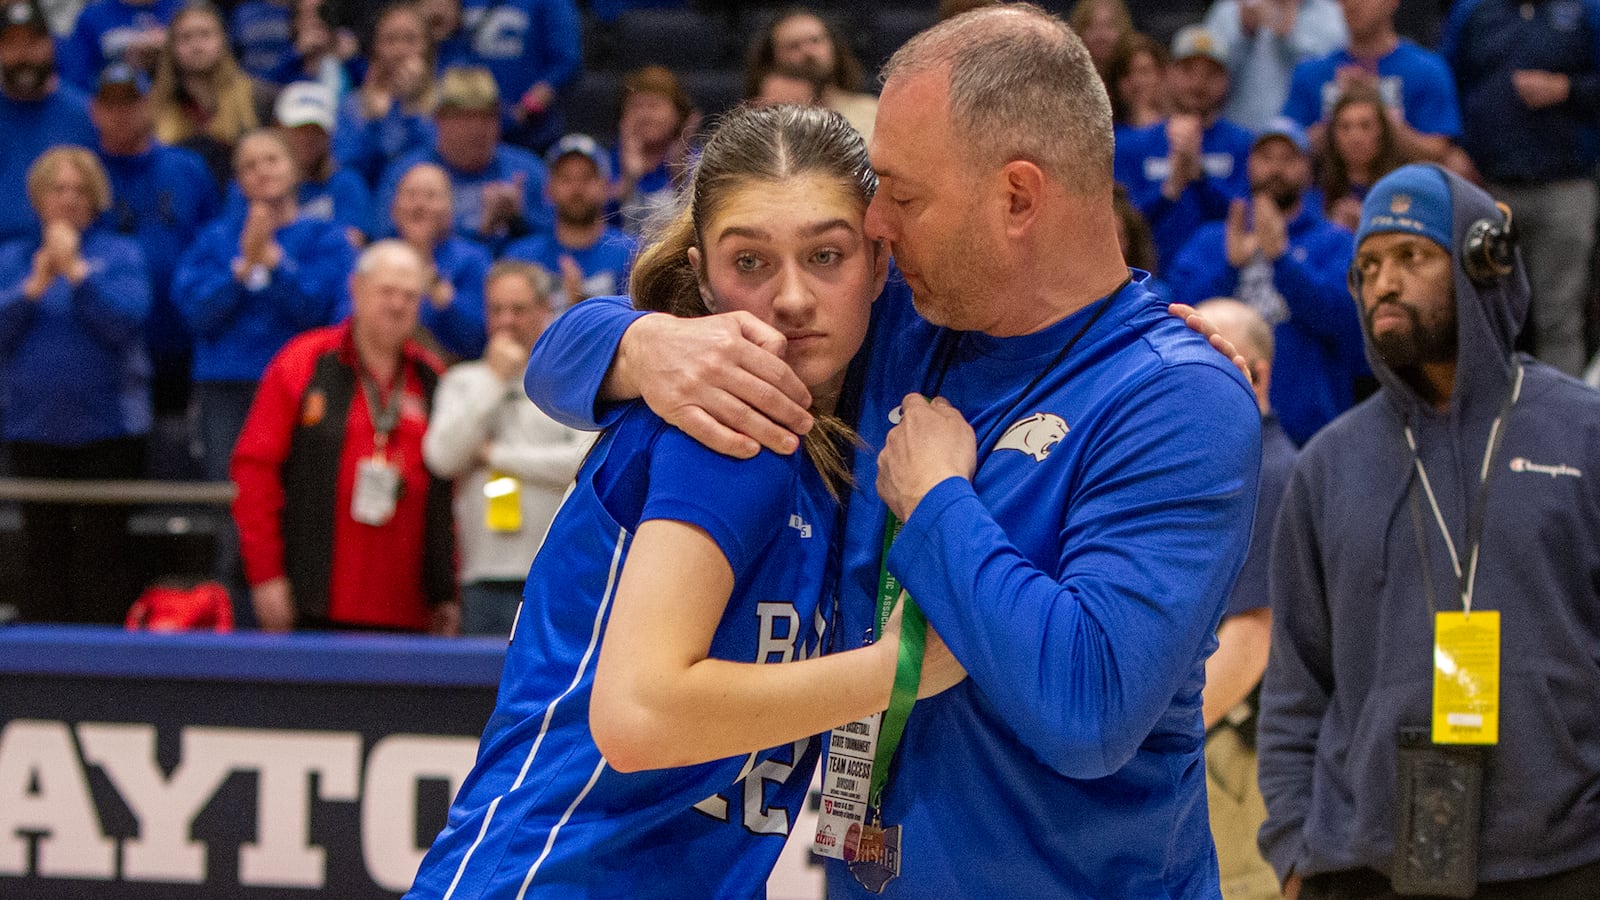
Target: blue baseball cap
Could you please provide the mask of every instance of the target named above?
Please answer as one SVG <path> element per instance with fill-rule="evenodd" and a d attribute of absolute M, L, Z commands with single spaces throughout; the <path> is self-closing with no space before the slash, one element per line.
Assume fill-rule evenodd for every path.
<path fill-rule="evenodd" d="M 142 71 L 122 61 L 115 61 L 104 67 L 97 78 L 94 97 L 103 100 L 119 100 L 130 101 L 145 97 L 149 92 L 151 86 L 148 76 Z"/>
<path fill-rule="evenodd" d="M 1280 115 L 1268 120 L 1258 132 L 1252 144 L 1252 150 L 1271 138 L 1282 138 L 1287 140 L 1303 154 L 1310 155 L 1311 151 L 1310 141 L 1304 129 L 1292 118 Z"/>
<path fill-rule="evenodd" d="M 591 136 L 579 133 L 570 133 L 563 137 L 547 151 L 545 158 L 546 166 L 552 169 L 563 159 L 571 155 L 580 155 L 590 160 L 597 168 L 602 179 L 607 181 L 611 179 L 609 158 L 606 152 Z"/>
<path fill-rule="evenodd" d="M 1443 173 L 1435 167 L 1423 164 L 1409 164 L 1393 171 L 1374 184 L 1363 203 L 1355 241 L 1358 247 L 1370 235 L 1382 233 L 1407 233 L 1425 237 L 1449 251 L 1455 245 L 1452 238 L 1453 204 L 1449 185 Z"/>

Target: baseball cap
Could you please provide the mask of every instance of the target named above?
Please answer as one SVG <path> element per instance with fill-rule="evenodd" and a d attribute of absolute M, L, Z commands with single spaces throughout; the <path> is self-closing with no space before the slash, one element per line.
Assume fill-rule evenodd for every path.
<path fill-rule="evenodd" d="M 275 117 L 279 125 L 290 128 L 306 125 L 318 125 L 331 134 L 334 130 L 336 117 L 334 93 L 323 83 L 308 81 L 289 83 L 280 93 L 275 105 Z"/>
<path fill-rule="evenodd" d="M 41 33 L 49 35 L 48 23 L 37 0 L 11 0 L 11 2 L 6 2 L 0 15 L 0 30 L 13 26 L 30 27 Z"/>
<path fill-rule="evenodd" d="M 499 112 L 499 90 L 493 74 L 486 68 L 478 66 L 457 66 L 446 69 L 439 81 L 439 97 L 438 108 L 441 112 L 447 110 L 474 112 Z"/>
<path fill-rule="evenodd" d="M 578 133 L 572 133 L 563 137 L 547 151 L 545 158 L 546 165 L 553 169 L 559 161 L 571 155 L 581 155 L 594 163 L 603 179 L 609 181 L 611 176 L 608 156 L 602 147 L 589 135 Z"/>
<path fill-rule="evenodd" d="M 1213 33 L 1203 25 L 1185 26 L 1175 34 L 1171 47 L 1171 57 L 1174 62 L 1193 57 L 1204 57 L 1226 67 L 1227 59 L 1223 46 Z"/>
<path fill-rule="evenodd" d="M 1289 117 L 1280 115 L 1268 120 L 1258 132 L 1252 145 L 1252 150 L 1270 138 L 1283 138 L 1289 140 L 1301 153 L 1309 155 L 1311 151 L 1310 143 L 1307 134 L 1296 121 Z"/>
<path fill-rule="evenodd" d="M 122 61 L 115 61 L 104 67 L 97 78 L 94 96 L 96 99 L 130 101 L 146 97 L 151 87 L 148 76 L 142 71 Z"/>
<path fill-rule="evenodd" d="M 1380 179 L 1370 190 L 1362 205 L 1360 221 L 1356 236 L 1357 247 L 1370 235 L 1396 232 L 1414 234 L 1432 240 L 1448 251 L 1453 245 L 1452 237 L 1453 206 L 1449 185 L 1443 173 L 1435 167 L 1423 164 L 1411 164 L 1397 169 Z"/>

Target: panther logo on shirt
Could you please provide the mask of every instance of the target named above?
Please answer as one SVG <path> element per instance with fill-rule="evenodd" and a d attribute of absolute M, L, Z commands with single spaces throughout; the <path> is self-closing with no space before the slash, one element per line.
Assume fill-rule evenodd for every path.
<path fill-rule="evenodd" d="M 1040 412 L 1031 415 L 1010 424 L 995 445 L 995 452 L 1004 449 L 1016 450 L 1032 457 L 1037 462 L 1042 462 L 1060 441 L 1064 439 L 1070 429 L 1063 419 L 1053 414 Z"/>

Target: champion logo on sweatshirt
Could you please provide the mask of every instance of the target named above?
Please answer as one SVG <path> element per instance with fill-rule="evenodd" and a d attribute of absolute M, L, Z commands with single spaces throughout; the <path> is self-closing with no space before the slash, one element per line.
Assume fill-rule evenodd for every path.
<path fill-rule="evenodd" d="M 1553 465 L 1536 463 L 1523 457 L 1517 457 L 1510 460 L 1509 465 L 1510 470 L 1517 473 L 1528 473 L 1546 476 L 1551 478 L 1566 477 L 1582 478 L 1581 470 L 1562 464 Z"/>

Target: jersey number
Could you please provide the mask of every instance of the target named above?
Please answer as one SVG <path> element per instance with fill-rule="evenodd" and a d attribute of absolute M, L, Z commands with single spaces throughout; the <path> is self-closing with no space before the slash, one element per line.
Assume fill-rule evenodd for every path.
<path fill-rule="evenodd" d="M 768 805 L 766 801 L 767 785 L 784 783 L 794 771 L 795 763 L 804 752 L 810 738 L 802 738 L 789 747 L 788 761 L 771 757 L 751 765 L 757 754 L 752 754 L 745 774 L 734 787 L 742 786 L 742 825 L 749 831 L 758 834 L 788 835 L 791 825 L 789 811 L 785 807 Z M 716 794 L 695 805 L 695 809 L 721 822 L 731 822 L 729 799 L 722 794 Z"/>

